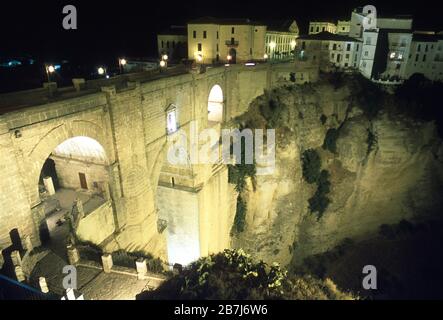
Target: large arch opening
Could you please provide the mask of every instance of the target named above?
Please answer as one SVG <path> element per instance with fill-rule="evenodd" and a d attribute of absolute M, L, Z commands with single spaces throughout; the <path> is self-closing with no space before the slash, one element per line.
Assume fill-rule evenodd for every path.
<path fill-rule="evenodd" d="M 66 255 L 66 245 L 70 232 L 69 219 L 81 218 L 91 213 L 105 203 L 108 199 L 109 193 L 108 184 L 109 178 L 108 169 L 109 163 L 104 149 L 98 141 L 85 136 L 76 136 L 66 140 L 57 146 L 50 154 L 42 166 L 38 183 L 39 194 L 43 207 L 45 219 L 41 223 L 39 232 L 42 244 L 49 247 L 60 256 Z"/>
<path fill-rule="evenodd" d="M 210 126 L 217 123 L 221 123 L 223 120 L 223 93 L 222 88 L 218 85 L 214 85 L 211 89 L 209 94 L 208 101 L 208 123 Z"/>

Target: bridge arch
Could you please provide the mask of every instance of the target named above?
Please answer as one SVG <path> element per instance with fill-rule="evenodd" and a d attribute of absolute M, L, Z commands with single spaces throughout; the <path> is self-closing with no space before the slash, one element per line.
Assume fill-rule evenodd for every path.
<path fill-rule="evenodd" d="M 222 87 L 218 84 L 214 84 L 210 89 L 208 97 L 207 109 L 208 115 L 208 124 L 210 125 L 214 123 L 219 123 L 223 122 L 224 118 L 224 96 Z"/>
<path fill-rule="evenodd" d="M 77 121 L 67 122 L 53 128 L 44 135 L 29 153 L 27 161 L 31 166 L 29 173 L 30 199 L 31 207 L 40 204 L 40 199 L 38 183 L 43 165 L 56 148 L 64 142 L 75 137 L 86 137 L 94 140 L 103 147 L 104 152 L 107 156 L 108 163 L 112 163 L 112 154 L 110 146 L 105 142 L 107 142 L 104 131 L 102 127 L 93 122 L 80 120 L 82 121 Z"/>

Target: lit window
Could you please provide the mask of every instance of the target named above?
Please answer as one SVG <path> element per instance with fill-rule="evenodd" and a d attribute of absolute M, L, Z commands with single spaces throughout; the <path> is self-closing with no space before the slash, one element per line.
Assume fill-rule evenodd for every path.
<path fill-rule="evenodd" d="M 177 124 L 176 107 L 173 105 L 172 105 L 168 108 L 167 113 L 167 133 L 169 134 L 173 133 L 177 131 Z"/>
<path fill-rule="evenodd" d="M 390 54 L 390 58 L 393 59 L 395 58 L 395 52 L 393 52 Z"/>

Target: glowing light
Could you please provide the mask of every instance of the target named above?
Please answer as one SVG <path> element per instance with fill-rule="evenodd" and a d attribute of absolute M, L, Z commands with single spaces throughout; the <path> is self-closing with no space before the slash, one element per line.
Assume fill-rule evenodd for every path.
<path fill-rule="evenodd" d="M 162 57 L 162 59 L 166 61 L 167 59 L 168 61 L 168 55 L 166 54 L 165 53 Z"/>
<path fill-rule="evenodd" d="M 56 72 L 55 71 L 55 67 L 52 65 L 51 65 L 47 67 L 47 71 L 50 73 Z"/>
<path fill-rule="evenodd" d="M 223 95 L 222 88 L 218 85 L 214 85 L 211 90 L 208 99 L 208 121 L 217 122 L 222 122 L 223 118 Z"/>
<path fill-rule="evenodd" d="M 293 40 L 291 42 L 291 47 L 294 48 L 295 48 L 296 44 L 296 42 L 297 41 Z"/>
<path fill-rule="evenodd" d="M 126 65 L 127 62 L 126 59 L 122 58 L 121 60 L 120 58 L 120 63 L 122 66 Z"/>
<path fill-rule="evenodd" d="M 167 130 L 169 134 L 177 131 L 176 111 L 177 110 L 172 110 L 167 113 Z"/>
<path fill-rule="evenodd" d="M 103 67 L 99 67 L 98 70 L 97 69 L 99 75 L 103 75 L 105 73 L 105 69 Z"/>
<path fill-rule="evenodd" d="M 203 56 L 200 54 L 198 54 L 197 57 L 197 61 L 201 62 L 203 60 Z"/>
<path fill-rule="evenodd" d="M 109 79 L 111 77 L 108 75 L 106 75 L 106 79 Z"/>
<path fill-rule="evenodd" d="M 227 55 L 227 59 L 229 62 L 232 58 L 232 56 L 231 55 Z"/>
<path fill-rule="evenodd" d="M 160 67 L 165 67 L 166 66 L 166 62 L 163 60 L 161 60 L 160 63 Z"/>
<path fill-rule="evenodd" d="M 255 63 L 251 62 L 247 62 L 249 63 L 245 63 L 245 66 L 255 66 Z"/>
<path fill-rule="evenodd" d="M 224 65 L 226 66 L 224 67 L 229 67 L 231 65 L 228 63 Z"/>
<path fill-rule="evenodd" d="M 268 59 L 268 54 L 265 53 L 264 55 L 264 59 Z"/>
<path fill-rule="evenodd" d="M 390 54 L 390 58 L 393 59 L 395 58 L 395 52 L 393 52 Z"/>
<path fill-rule="evenodd" d="M 274 49 L 276 47 L 276 43 L 274 42 L 270 42 L 269 46 L 270 46 L 271 49 Z"/>

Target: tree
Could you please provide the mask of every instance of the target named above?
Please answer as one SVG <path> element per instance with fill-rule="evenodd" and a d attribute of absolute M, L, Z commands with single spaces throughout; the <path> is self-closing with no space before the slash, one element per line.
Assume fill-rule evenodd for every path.
<path fill-rule="evenodd" d="M 301 158 L 302 162 L 302 171 L 304 179 L 310 184 L 315 183 L 319 177 L 320 174 L 321 162 L 320 158 L 317 152 L 313 149 L 309 149 L 304 151 Z"/>

